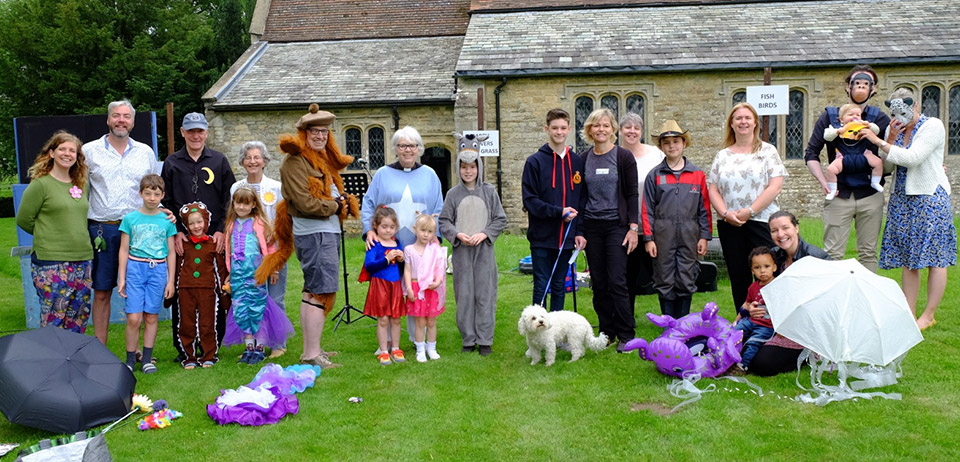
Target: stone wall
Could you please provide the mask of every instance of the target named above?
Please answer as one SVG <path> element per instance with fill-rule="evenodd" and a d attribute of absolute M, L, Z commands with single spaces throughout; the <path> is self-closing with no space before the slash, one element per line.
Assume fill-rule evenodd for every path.
<path fill-rule="evenodd" d="M 518 231 L 528 226 L 522 209 L 520 183 L 524 159 L 546 142 L 543 119 L 549 108 L 562 107 L 574 115 L 574 100 L 581 95 L 591 95 L 598 99 L 605 94 L 616 94 L 623 100 L 629 94 L 639 92 L 645 97 L 645 121 L 649 131 L 655 131 L 665 119 L 675 119 L 692 134 L 693 144 L 686 152 L 689 160 L 708 171 L 714 155 L 720 146 L 725 118 L 732 105 L 733 92 L 762 83 L 762 70 L 730 70 L 719 72 L 688 72 L 591 76 L 520 77 L 507 79 L 500 96 L 502 198 L 511 230 Z M 477 88 L 484 87 L 483 109 L 486 129 L 496 128 L 495 88 L 502 82 L 498 79 L 460 78 L 456 102 L 448 106 L 399 107 L 399 126 L 411 125 L 421 131 L 426 147 L 442 147 L 451 151 L 451 163 L 455 158 L 455 143 L 450 132 L 476 129 L 478 113 Z M 303 111 L 218 112 L 208 109 L 207 114 L 211 127 L 208 145 L 227 154 L 239 177 L 244 174 L 236 161 L 238 148 L 247 140 L 264 140 L 276 160 L 268 164 L 267 175 L 277 177 L 276 140 L 281 133 L 290 133 Z M 785 84 L 804 92 L 804 140 L 809 138 L 813 125 L 825 106 L 846 102 L 842 81 L 849 67 L 774 69 L 772 84 Z M 960 66 L 954 65 L 924 66 L 881 66 L 876 68 L 880 76 L 877 95 L 871 102 L 878 106 L 894 88 L 903 85 L 918 87 L 935 84 L 942 89 L 941 118 L 948 113 L 950 88 L 960 84 Z M 821 192 L 802 159 L 783 159 L 789 174 L 779 199 L 781 207 L 802 216 L 820 217 L 823 204 Z M 371 126 L 383 126 L 387 144 L 394 131 L 392 108 L 347 108 L 325 107 L 339 116 L 333 130 L 339 146 L 344 148 L 343 129 L 354 125 L 364 132 Z M 960 180 L 960 155 L 945 155 L 945 165 L 952 184 Z M 486 182 L 497 185 L 496 159 L 487 159 Z M 449 185 L 456 185 L 456 168 L 451 164 Z M 960 212 L 960 199 L 953 199 L 955 213 Z M 387 152 L 387 163 L 395 160 L 394 153 Z M 567 144 L 575 145 L 575 137 L 572 132 Z M 954 119 L 960 124 L 960 113 Z"/>
<path fill-rule="evenodd" d="M 646 131 L 655 131 L 665 119 L 675 119 L 692 134 L 693 143 L 685 152 L 689 159 L 707 171 L 722 141 L 724 121 L 732 105 L 732 93 L 748 86 L 762 84 L 762 70 L 718 72 L 694 72 L 597 76 L 509 77 L 500 95 L 501 149 L 503 172 L 502 197 L 510 229 L 521 230 L 528 224 L 521 203 L 521 174 L 525 158 L 537 150 L 547 140 L 543 129 L 545 112 L 555 107 L 565 108 L 574 117 L 574 99 L 580 95 L 619 94 L 622 101 L 627 94 L 638 91 L 644 94 Z M 843 80 L 849 68 L 774 69 L 772 85 L 787 84 L 804 92 L 804 147 L 814 124 L 825 106 L 846 103 Z M 789 174 L 779 199 L 781 207 L 800 216 L 821 216 L 823 199 L 819 185 L 809 172 L 803 159 L 783 159 Z M 917 87 L 934 81 L 943 86 L 945 97 L 951 86 L 960 83 L 960 69 L 955 66 L 876 67 L 880 78 L 877 96 L 870 101 L 878 106 L 894 88 L 905 84 Z M 491 130 L 496 124 L 495 89 L 501 80 L 461 78 L 455 114 L 457 129 L 474 129 L 477 124 L 477 88 L 484 87 L 485 126 Z M 960 179 L 960 155 L 945 155 L 945 164 L 952 184 Z M 949 98 L 942 98 L 941 114 L 947 114 Z M 960 212 L 960 200 L 953 198 L 954 212 Z M 575 136 L 572 129 L 568 144 L 575 145 Z M 495 183 L 496 176 L 488 176 L 488 181 Z"/>

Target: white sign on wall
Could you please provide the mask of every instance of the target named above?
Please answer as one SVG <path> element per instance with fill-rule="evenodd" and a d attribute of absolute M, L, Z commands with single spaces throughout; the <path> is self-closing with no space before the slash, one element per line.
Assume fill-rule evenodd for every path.
<path fill-rule="evenodd" d="M 746 99 L 748 103 L 752 105 L 760 116 L 769 115 L 785 115 L 789 113 L 789 85 L 769 85 L 767 86 L 751 86 L 746 88 Z"/>
<path fill-rule="evenodd" d="M 487 135 L 488 137 L 485 141 L 481 142 L 480 149 L 480 156 L 490 156 L 495 157 L 499 156 L 500 151 L 499 134 L 498 130 L 483 130 L 481 131 L 464 131 L 463 135 L 473 134 L 474 135 Z"/>

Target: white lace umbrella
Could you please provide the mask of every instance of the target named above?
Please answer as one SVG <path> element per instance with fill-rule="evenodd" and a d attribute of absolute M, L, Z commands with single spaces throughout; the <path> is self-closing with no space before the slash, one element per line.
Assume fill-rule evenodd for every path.
<path fill-rule="evenodd" d="M 901 289 L 894 280 L 874 274 L 855 260 L 829 261 L 809 257 L 798 260 L 772 282 L 761 290 L 776 332 L 836 363 L 849 362 L 886 366 L 923 340 Z"/>

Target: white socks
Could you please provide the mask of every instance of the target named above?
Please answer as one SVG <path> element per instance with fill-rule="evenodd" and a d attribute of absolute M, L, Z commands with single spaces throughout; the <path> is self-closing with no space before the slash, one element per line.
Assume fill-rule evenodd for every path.
<path fill-rule="evenodd" d="M 436 360 L 440 359 L 440 355 L 436 352 L 436 342 L 427 342 L 426 345 L 427 350 L 427 354 L 431 360 Z"/>
<path fill-rule="evenodd" d="M 872 175 L 871 178 L 871 187 L 872 187 L 879 192 L 883 192 L 883 187 L 880 183 L 880 181 L 881 177 Z"/>
<path fill-rule="evenodd" d="M 424 342 L 415 342 L 416 350 L 416 360 L 421 363 L 427 361 L 426 353 L 425 350 L 426 346 Z"/>

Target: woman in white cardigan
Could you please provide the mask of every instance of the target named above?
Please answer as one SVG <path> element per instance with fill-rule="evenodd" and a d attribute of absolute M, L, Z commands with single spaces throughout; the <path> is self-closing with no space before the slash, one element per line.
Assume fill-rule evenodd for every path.
<path fill-rule="evenodd" d="M 910 307 L 915 313 L 921 278 L 919 269 L 928 268 L 927 299 L 926 307 L 917 322 L 922 331 L 936 323 L 934 315 L 944 293 L 947 280 L 947 267 L 957 264 L 957 244 L 950 199 L 951 189 L 943 167 L 943 156 L 946 136 L 943 121 L 922 114 L 911 90 L 902 87 L 893 92 L 886 103 L 894 113 L 884 141 L 868 130 L 862 131 L 864 137 L 880 147 L 880 153 L 887 163 L 896 164 L 895 183 L 889 202 L 886 225 L 881 246 L 880 267 L 884 269 L 902 267 L 902 287 Z"/>

